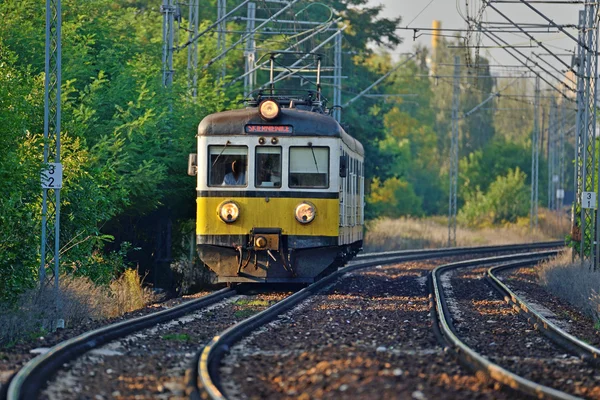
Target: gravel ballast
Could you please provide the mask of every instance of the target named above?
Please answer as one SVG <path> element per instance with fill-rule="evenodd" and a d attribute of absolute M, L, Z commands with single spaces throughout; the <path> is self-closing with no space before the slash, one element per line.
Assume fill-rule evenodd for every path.
<path fill-rule="evenodd" d="M 471 373 L 458 365 L 452 354 L 443 351 L 432 331 L 426 276 L 432 268 L 449 260 L 438 260 L 434 262 L 413 262 L 375 268 L 347 275 L 324 291 L 235 346 L 221 368 L 221 379 L 228 398 L 236 399 L 285 398 L 311 398 L 396 399 L 475 398 L 501 399 L 515 398 L 513 393 L 499 392 L 493 384 L 482 383 Z"/>

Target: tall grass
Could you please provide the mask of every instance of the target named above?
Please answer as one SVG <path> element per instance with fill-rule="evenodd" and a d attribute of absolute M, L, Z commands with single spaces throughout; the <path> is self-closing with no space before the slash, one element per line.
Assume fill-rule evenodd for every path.
<path fill-rule="evenodd" d="M 368 222 L 364 245 L 365 251 L 384 251 L 410 249 L 447 247 L 448 241 L 448 226 L 446 217 L 432 217 L 421 219 L 405 217 L 398 219 L 385 218 Z M 523 219 L 514 224 L 481 228 L 470 228 L 458 226 L 456 233 L 457 246 L 499 245 L 553 240 L 564 238 L 569 226 L 568 221 L 564 215 L 558 215 L 546 210 L 540 210 L 538 229 L 531 231 L 529 227 L 529 219 Z"/>
<path fill-rule="evenodd" d="M 555 295 L 566 301 L 596 321 L 600 319 L 600 296 L 598 292 L 600 285 L 600 273 L 594 271 L 589 262 L 585 262 L 582 266 L 581 262 L 572 262 L 571 252 L 564 252 L 561 255 L 542 264 L 538 270 L 539 282 Z"/>
<path fill-rule="evenodd" d="M 28 291 L 23 294 L 11 304 L 0 304 L 0 345 L 5 345 L 18 340 L 26 339 L 30 336 L 34 336 L 53 329 L 53 322 L 59 319 L 63 319 L 67 327 L 76 325 L 86 321 L 101 320 L 118 316 L 140 308 L 157 300 L 151 290 L 142 286 L 142 279 L 136 270 L 129 269 L 108 287 L 95 285 L 89 278 L 64 275 L 60 277 L 60 288 L 57 299 L 54 285 L 50 284 L 38 289 Z"/>

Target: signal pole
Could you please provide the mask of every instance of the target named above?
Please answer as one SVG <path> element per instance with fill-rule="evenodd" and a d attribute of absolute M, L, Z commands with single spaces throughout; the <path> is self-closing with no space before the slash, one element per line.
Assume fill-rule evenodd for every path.
<path fill-rule="evenodd" d="M 460 56 L 454 56 L 454 75 L 452 105 L 452 130 L 450 154 L 449 183 L 449 205 L 448 228 L 448 247 L 456 246 L 456 226 L 457 204 L 458 159 L 458 129 L 459 113 L 460 91 Z"/>

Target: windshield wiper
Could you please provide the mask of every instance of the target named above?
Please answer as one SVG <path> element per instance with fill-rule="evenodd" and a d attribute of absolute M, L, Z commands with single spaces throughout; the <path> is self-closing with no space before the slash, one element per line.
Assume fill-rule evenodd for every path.
<path fill-rule="evenodd" d="M 225 150 L 226 148 L 230 143 L 230 141 L 227 141 L 225 145 L 214 161 L 212 165 L 213 168 Z"/>
<path fill-rule="evenodd" d="M 315 165 L 317 172 L 318 174 L 319 172 L 318 164 L 317 162 L 313 147 L 311 145 L 310 147 L 312 154 Z"/>

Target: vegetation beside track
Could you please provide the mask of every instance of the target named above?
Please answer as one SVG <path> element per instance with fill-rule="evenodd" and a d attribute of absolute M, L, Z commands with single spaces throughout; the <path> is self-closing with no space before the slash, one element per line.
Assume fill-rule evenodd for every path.
<path fill-rule="evenodd" d="M 405 249 L 438 248 L 447 246 L 448 234 L 447 217 L 439 217 L 419 218 L 405 217 L 396 219 L 386 218 L 370 221 L 365 239 L 365 251 L 370 252 L 400 250 Z M 457 246 L 466 246 L 498 245 L 524 243 L 543 241 L 563 240 L 570 225 L 567 215 L 560 215 L 544 209 L 540 211 L 539 229 L 530 232 L 528 219 L 521 219 L 517 223 L 476 227 L 471 227 L 459 224 L 457 228 Z"/>
<path fill-rule="evenodd" d="M 538 277 L 539 283 L 556 296 L 566 301 L 586 315 L 594 320 L 596 327 L 600 327 L 600 274 L 594 270 L 589 261 L 583 264 L 577 259 L 573 262 L 571 251 L 567 251 L 557 257 L 550 260 L 540 265 L 538 269 Z"/>
<path fill-rule="evenodd" d="M 185 72 L 187 51 L 175 52 L 175 79 L 169 91 L 161 84 L 162 18 L 156 3 L 127 0 L 63 1 L 62 47 L 62 105 L 61 160 L 64 165 L 60 251 L 62 272 L 83 277 L 106 287 L 131 264 L 146 270 L 167 271 L 169 260 L 190 259 L 189 239 L 194 227 L 194 179 L 185 175 L 187 156 L 195 147 L 194 138 L 197 124 L 207 113 L 240 106 L 241 83 L 225 87 L 217 66 L 202 71 L 198 80 L 199 101 L 191 99 Z M 437 58 L 439 78 L 430 79 L 429 52 L 426 48 L 374 88 L 374 93 L 393 95 L 384 102 L 363 96 L 342 111 L 342 125 L 366 146 L 367 210 L 368 218 L 442 215 L 447 208 L 447 176 L 452 90 L 452 60 L 455 55 L 464 56 L 464 50 L 448 48 L 449 41 L 443 38 Z M 45 16 L 38 0 L 7 0 L 0 3 L 0 148 L 5 150 L 0 160 L 0 174 L 5 190 L 0 203 L 0 301 L 17 308 L 19 295 L 37 285 L 41 223 L 40 173 L 43 141 L 44 55 Z M 519 79 L 492 103 L 499 109 L 513 109 L 508 113 L 484 109 L 461 122 L 459 207 L 466 223 L 477 226 L 515 221 L 526 214 L 522 201 L 515 205 L 513 199 L 524 199 L 525 188 L 529 185 L 530 143 L 532 105 L 510 95 L 527 94 L 529 87 Z M 343 43 L 344 103 L 396 66 L 390 50 L 404 39 L 396 32 L 402 18 L 387 18 L 384 10 L 363 0 L 322 1 L 348 24 Z M 504 87 L 511 79 L 482 78 L 470 81 L 460 98 L 461 115 L 483 101 L 496 87 Z M 201 66 L 216 55 L 216 35 L 205 35 L 198 43 Z M 227 73 L 236 78 L 244 69 L 243 48 L 226 55 Z M 202 27 L 216 20 L 216 7 L 213 1 L 200 0 Z M 298 17 L 323 22 L 323 8 L 302 6 Z M 546 163 L 543 157 L 540 161 L 540 204 L 546 203 Z M 275 38 L 257 37 L 261 48 L 279 48 Z M 482 56 L 480 74 L 490 76 L 490 69 Z M 333 98 L 331 86 L 324 85 L 324 97 Z M 244 29 L 238 22 L 230 22 L 231 30 Z M 158 283 L 165 276 L 156 274 L 151 279 Z M 393 96 L 410 93 L 410 100 Z"/>

